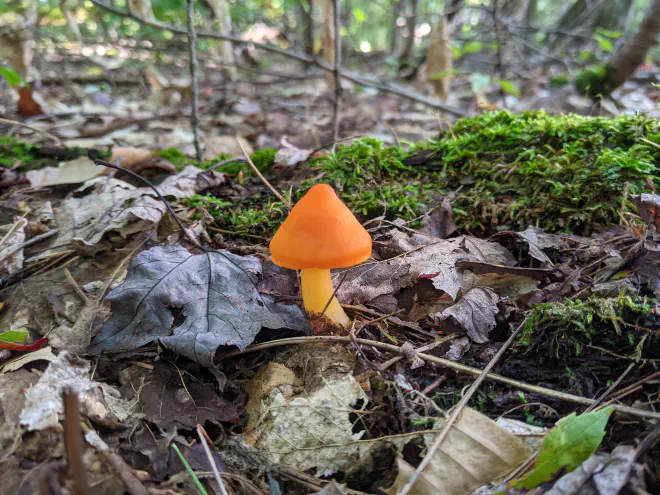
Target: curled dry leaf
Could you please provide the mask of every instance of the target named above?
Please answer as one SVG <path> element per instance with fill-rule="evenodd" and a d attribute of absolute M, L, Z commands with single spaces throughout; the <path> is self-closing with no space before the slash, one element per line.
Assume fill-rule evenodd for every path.
<path fill-rule="evenodd" d="M 466 294 L 454 305 L 446 309 L 441 313 L 435 315 L 442 320 L 452 317 L 468 332 L 468 336 L 475 342 L 480 343 L 484 343 L 488 341 L 488 334 L 496 325 L 495 315 L 499 312 L 497 305 L 499 298 L 495 292 L 490 289 L 478 287 L 472 289 Z"/>
<path fill-rule="evenodd" d="M 210 252 L 196 255 L 179 246 L 156 246 L 136 256 L 130 263 L 126 280 L 122 285 L 112 291 L 106 299 L 111 303 L 113 315 L 104 325 L 89 349 L 93 352 L 133 349 L 157 340 L 170 349 L 208 367 L 213 367 L 213 356 L 220 345 L 234 345 L 242 349 L 249 345 L 262 328 L 304 330 L 309 326 L 306 316 L 298 306 L 275 303 L 271 296 L 258 294 L 257 284 L 261 271 L 261 263 L 256 257 L 241 257 L 226 251 Z M 181 314 L 182 322 L 173 328 L 176 314 Z"/>
<path fill-rule="evenodd" d="M 111 163 L 118 165 L 124 168 L 131 168 L 137 164 L 149 161 L 158 156 L 156 152 L 141 148 L 129 146 L 130 147 L 113 147 L 110 162 Z"/>
<path fill-rule="evenodd" d="M 531 450 L 523 445 L 519 439 L 502 428 L 489 418 L 467 407 L 461 414 L 457 422 L 452 426 L 442 447 L 436 451 L 431 461 L 409 493 L 413 495 L 464 495 L 481 486 L 506 475 L 527 459 L 531 454 Z M 397 461 L 399 474 L 394 485 L 387 490 L 388 494 L 394 495 L 404 486 L 416 469 L 400 457 Z M 435 436 L 427 435 L 424 440 L 429 446 L 434 440 Z"/>

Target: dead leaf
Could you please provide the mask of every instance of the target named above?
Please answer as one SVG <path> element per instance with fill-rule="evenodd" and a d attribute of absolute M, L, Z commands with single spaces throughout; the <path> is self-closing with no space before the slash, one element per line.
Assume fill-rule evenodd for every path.
<path fill-rule="evenodd" d="M 327 485 L 323 487 L 323 489 L 316 493 L 319 495 L 346 495 L 347 493 L 341 485 L 334 481 L 330 481 Z"/>
<path fill-rule="evenodd" d="M 258 258 L 238 256 L 224 250 L 196 255 L 179 246 L 157 246 L 136 256 L 130 263 L 126 281 L 106 298 L 111 304 L 113 315 L 103 326 L 90 348 L 92 352 L 133 349 L 157 340 L 166 347 L 208 367 L 213 367 L 213 356 L 220 345 L 234 345 L 242 349 L 249 345 L 262 328 L 301 330 L 309 328 L 306 316 L 299 306 L 276 304 L 271 296 L 258 294 L 256 285 L 261 272 L 261 264 Z M 184 320 L 174 328 L 175 312 L 180 312 Z"/>
<path fill-rule="evenodd" d="M 443 357 L 452 361 L 458 362 L 470 348 L 471 344 L 471 340 L 467 337 L 460 337 L 452 341 L 449 349 Z"/>
<path fill-rule="evenodd" d="M 62 391 L 66 388 L 71 388 L 79 394 L 81 413 L 96 422 L 103 423 L 107 426 L 119 427 L 125 422 L 133 418 L 131 405 L 122 399 L 118 391 L 107 384 L 91 381 L 90 376 L 90 363 L 78 358 L 73 358 L 66 352 L 62 352 L 55 361 L 51 362 L 39 381 L 26 392 L 25 406 L 20 415 L 20 423 L 28 428 L 28 431 L 40 430 L 51 427 L 58 427 L 59 417 L 64 411 L 62 399 Z"/>
<path fill-rule="evenodd" d="M 51 241 L 50 246 L 60 246 L 64 244 L 74 244 L 81 252 L 89 254 L 109 249 L 109 244 L 96 247 L 108 232 L 116 232 L 125 238 L 134 234 L 153 229 L 157 226 L 166 210 L 165 205 L 157 197 L 153 190 L 147 187 L 137 188 L 127 183 L 117 179 L 96 178 L 88 181 L 75 191 L 89 193 L 81 197 L 75 196 L 65 199 L 55 213 L 56 221 L 60 233 Z M 191 166 L 186 168 L 177 175 L 167 177 L 158 187 L 163 196 L 180 199 L 192 196 L 197 192 L 196 178 L 201 170 Z M 49 256 L 52 250 L 41 253 L 27 261 L 31 261 Z"/>
<path fill-rule="evenodd" d="M 639 465 L 635 464 L 636 452 L 634 447 L 625 445 L 619 445 L 610 454 L 596 453 L 591 456 L 579 467 L 570 473 L 566 474 L 556 481 L 553 487 L 545 491 L 546 495 L 607 495 L 620 493 L 633 477 L 636 485 L 643 488 L 645 486 L 643 472 L 643 468 Z"/>
<path fill-rule="evenodd" d="M 17 358 L 1 364 L 0 367 L 0 375 L 10 372 L 15 371 L 32 362 L 43 360 L 51 362 L 55 360 L 56 356 L 54 355 L 50 346 L 46 346 L 36 351 L 23 354 Z"/>
<path fill-rule="evenodd" d="M 36 117 L 45 114 L 40 104 L 35 99 L 31 88 L 24 86 L 18 89 L 19 99 L 17 106 L 17 110 L 19 115 L 24 118 Z"/>
<path fill-rule="evenodd" d="M 470 290 L 454 305 L 446 309 L 441 313 L 437 313 L 435 316 L 442 320 L 452 317 L 458 322 L 460 326 L 466 330 L 471 340 L 478 343 L 484 343 L 488 341 L 488 334 L 496 325 L 495 315 L 499 312 L 497 305 L 499 298 L 495 292 L 487 288 L 478 287 Z"/>
<path fill-rule="evenodd" d="M 28 224 L 28 220 L 24 218 L 17 218 L 16 223 L 0 226 L 0 238 L 3 242 L 0 245 L 0 273 L 6 272 L 10 275 L 17 272 L 23 268 L 24 258 L 24 252 L 22 247 L 17 251 L 13 251 L 26 240 L 25 228 Z"/>
<path fill-rule="evenodd" d="M 451 202 L 448 198 L 443 198 L 442 202 L 436 206 L 432 213 L 424 218 L 423 223 L 423 232 L 431 236 L 436 237 L 444 240 L 457 230 Z"/>
<path fill-rule="evenodd" d="M 57 167 L 47 167 L 36 170 L 30 170 L 25 174 L 33 187 L 41 187 L 68 184 L 82 183 L 92 179 L 106 172 L 105 168 L 96 165 L 92 160 L 87 157 L 82 157 L 66 162 Z"/>
<path fill-rule="evenodd" d="M 20 426 L 20 416 L 25 403 L 25 393 L 28 388 L 36 383 L 39 379 L 39 376 L 26 370 L 21 369 L 13 373 L 9 374 L 0 375 L 0 424 L 2 424 L 2 428 L 0 428 L 0 452 L 3 452 L 4 447 L 14 442 L 16 434 Z"/>
<path fill-rule="evenodd" d="M 120 375 L 122 397 L 126 400 L 136 403 L 136 410 L 143 414 L 146 420 L 158 425 L 162 430 L 170 430 L 173 425 L 179 428 L 195 428 L 197 424 L 203 424 L 209 420 L 217 424 L 227 421 L 234 421 L 243 411 L 245 404 L 245 394 L 239 396 L 232 402 L 218 395 L 214 382 L 204 383 L 187 373 L 179 374 L 176 367 L 163 361 L 157 361 L 152 370 L 137 366 L 132 366 L 122 371 Z"/>
<path fill-rule="evenodd" d="M 660 252 L 660 195 L 645 193 L 638 196 L 633 196 L 632 200 L 639 212 L 641 216 L 647 225 L 646 229 L 640 237 L 644 242 L 644 247 L 649 251 Z"/>
<path fill-rule="evenodd" d="M 527 459 L 531 454 L 531 450 L 523 445 L 520 440 L 497 425 L 493 420 L 467 407 L 452 427 L 441 449 L 437 451 L 431 461 L 409 493 L 413 495 L 464 495 L 483 485 L 506 475 Z M 402 488 L 416 469 L 400 457 L 397 461 L 399 474 L 394 485 L 387 490 L 388 494 L 394 495 Z M 424 438 L 428 446 L 433 441 L 435 436 L 428 435 Z"/>
<path fill-rule="evenodd" d="M 362 265 L 340 272 L 335 278 L 335 287 L 342 279 L 343 281 L 337 292 L 337 296 L 340 301 L 351 304 L 361 304 L 369 302 L 379 296 L 398 293 L 401 288 L 410 285 L 409 265 L 402 257 L 388 261 L 382 262 L 375 262 L 371 260 Z"/>
<path fill-rule="evenodd" d="M 431 31 L 431 35 L 426 58 L 427 69 L 427 80 L 434 88 L 433 95 L 443 101 L 448 98 L 452 78 L 453 62 L 452 45 L 450 37 L 451 35 L 451 30 L 447 22 L 446 16 L 442 15 Z"/>
<path fill-rule="evenodd" d="M 158 156 L 158 152 L 147 150 L 147 149 L 128 146 L 130 147 L 113 147 L 110 163 L 126 168 L 131 168 L 138 164 L 149 161 Z"/>

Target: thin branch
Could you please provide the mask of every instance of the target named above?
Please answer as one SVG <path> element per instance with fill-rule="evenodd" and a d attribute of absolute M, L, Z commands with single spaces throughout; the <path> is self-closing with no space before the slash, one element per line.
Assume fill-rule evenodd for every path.
<path fill-rule="evenodd" d="M 339 140 L 340 111 L 342 102 L 343 90 L 341 79 L 342 47 L 340 29 L 341 25 L 340 18 L 340 0 L 333 0 L 334 41 L 335 54 L 334 75 L 335 93 L 333 115 L 333 141 Z"/>
<path fill-rule="evenodd" d="M 283 204 L 287 206 L 288 209 L 291 209 L 291 204 L 275 189 L 254 164 L 247 153 L 241 141 L 237 137 L 237 142 L 247 161 L 253 170 L 267 187 L 268 187 Z"/>
<path fill-rule="evenodd" d="M 371 87 L 403 97 L 442 111 L 459 118 L 468 114 L 459 109 L 447 106 L 435 99 L 409 90 L 404 87 L 394 83 L 381 81 L 370 76 L 349 71 L 341 67 L 341 77 L 358 84 Z M 226 41 L 239 45 L 249 45 L 255 48 L 284 56 L 298 61 L 308 65 L 315 65 L 328 72 L 333 72 L 335 68 L 322 61 L 297 51 L 282 49 L 270 44 L 249 41 L 233 36 L 206 31 L 197 31 L 197 37 L 214 39 Z M 89 0 L 95 5 L 118 16 L 131 18 L 141 24 L 162 30 L 166 30 L 179 35 L 187 35 L 187 31 L 156 20 L 147 20 L 125 10 L 112 7 L 99 0 Z"/>
<path fill-rule="evenodd" d="M 477 376 L 484 374 L 487 379 L 508 385 L 522 390 L 573 403 L 588 406 L 594 403 L 594 400 L 534 385 L 492 373 L 485 374 L 483 370 L 424 353 L 416 353 L 418 357 L 426 361 L 432 362 L 455 371 Z M 217 357 L 223 359 L 239 355 L 285 345 L 326 343 L 344 343 L 349 344 L 355 342 L 361 345 L 371 346 L 377 349 L 405 356 L 405 351 L 394 345 L 367 339 L 338 336 L 311 336 L 280 339 L 251 346 L 243 350 L 232 351 Z M 614 405 L 614 411 L 636 417 L 655 419 L 660 419 L 660 412 L 647 411 L 631 407 Z M 655 374 L 650 379 L 655 378 Z"/>
<path fill-rule="evenodd" d="M 15 253 L 22 249 L 38 243 L 50 237 L 51 237 L 59 232 L 56 228 L 52 230 L 34 237 L 31 239 L 22 243 L 14 245 L 5 249 L 5 253 L 0 259 L 0 263 L 4 262 L 7 259 Z"/>
<path fill-rule="evenodd" d="M 199 105 L 198 84 L 198 79 L 197 75 L 198 63 L 196 51 L 196 35 L 194 25 L 194 10 L 195 0 L 188 0 L 187 20 L 188 27 L 189 63 L 191 78 L 192 100 L 191 123 L 193 131 L 197 162 L 201 162 L 203 158 L 200 143 L 198 109 Z"/>
<path fill-rule="evenodd" d="M 398 491 L 397 495 L 407 495 L 413 487 L 419 477 L 428 466 L 446 438 L 454 424 L 456 423 L 469 401 L 495 365 L 508 349 L 522 330 L 527 320 L 526 318 L 512 334 L 493 357 L 477 379 L 473 383 L 454 409 L 448 420 L 444 423 L 440 433 L 428 450 L 424 458 L 403 487 Z M 494 4 L 497 5 L 497 0 Z"/>
<path fill-rule="evenodd" d="M 64 143 L 57 137 L 45 131 L 31 126 L 20 122 L 8 119 L 0 118 L 0 124 L 5 124 L 25 128 L 37 132 L 54 141 L 58 147 L 64 147 Z"/>

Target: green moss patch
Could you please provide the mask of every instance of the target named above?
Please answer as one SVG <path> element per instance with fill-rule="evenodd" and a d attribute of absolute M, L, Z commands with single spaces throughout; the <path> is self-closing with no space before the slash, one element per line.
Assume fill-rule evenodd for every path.
<path fill-rule="evenodd" d="M 59 161 L 75 159 L 83 154 L 84 150 L 77 148 L 63 149 L 31 144 L 11 137 L 0 136 L 0 167 L 12 168 L 18 165 L 17 170 L 21 172 L 38 169 L 48 166 L 56 166 Z"/>

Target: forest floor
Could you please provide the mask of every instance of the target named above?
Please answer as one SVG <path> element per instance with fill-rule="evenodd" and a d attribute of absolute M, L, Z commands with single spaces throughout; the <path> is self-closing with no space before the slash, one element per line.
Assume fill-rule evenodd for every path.
<path fill-rule="evenodd" d="M 658 379 L 660 317 L 659 208 L 660 123 L 655 119 L 657 90 L 647 82 L 654 69 L 646 69 L 611 101 L 597 107 L 568 88 L 535 90 L 527 97 L 505 99 L 510 110 L 501 110 L 497 90 L 480 100 L 485 113 L 455 121 L 397 96 L 348 86 L 341 115 L 340 142 L 331 142 L 333 98 L 324 77 L 241 72 L 242 81 L 226 86 L 218 72 L 207 72 L 200 86 L 202 163 L 197 161 L 190 123 L 190 86 L 168 74 L 69 57 L 45 61 L 40 114 L 26 120 L 29 129 L 5 124 L 0 142 L 0 454 L 1 493 L 61 493 L 86 483 L 93 493 L 304 493 L 399 493 L 421 463 L 430 462 L 410 493 L 485 493 L 657 493 L 660 489 Z M 354 323 L 348 330 L 309 320 L 301 308 L 297 274 L 272 264 L 267 243 L 297 201 L 314 183 L 330 183 L 371 235 L 374 249 L 367 263 L 333 272 L 337 296 Z M 450 104 L 476 115 L 476 99 L 458 84 Z M 156 193 L 127 170 L 151 181 L 171 206 L 174 219 Z M 86 156 L 89 150 L 124 170 L 105 169 Z M 16 100 L 6 98 L 2 116 L 16 121 Z"/>

